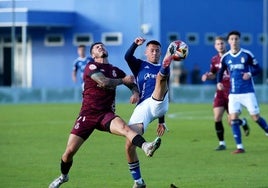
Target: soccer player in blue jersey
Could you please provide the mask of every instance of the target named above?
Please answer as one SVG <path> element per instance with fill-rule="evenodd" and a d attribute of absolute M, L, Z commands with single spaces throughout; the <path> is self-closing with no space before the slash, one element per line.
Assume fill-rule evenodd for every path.
<path fill-rule="evenodd" d="M 140 98 L 134 111 L 129 121 L 129 126 L 139 134 L 143 134 L 146 130 L 148 126 L 153 120 L 158 119 L 157 137 L 155 141 L 160 146 L 161 141 L 160 136 L 162 136 L 166 129 L 164 116 L 168 109 L 168 83 L 170 70 L 169 67 L 173 53 L 175 52 L 170 51 L 171 46 L 170 45 L 163 64 L 160 63 L 161 51 L 161 45 L 158 41 L 152 40 L 147 43 L 145 51 L 146 60 L 137 59 L 134 55 L 136 48 L 144 43 L 145 39 L 141 37 L 137 37 L 126 53 L 125 58 L 132 72 L 136 79 L 139 89 L 140 94 Z M 146 185 L 141 175 L 138 157 L 136 151 L 136 147 L 128 140 L 126 140 L 126 154 L 128 162 L 130 172 L 134 181 L 133 188 L 145 188 Z"/>
<path fill-rule="evenodd" d="M 229 92 L 229 101 L 228 106 L 233 134 L 236 143 L 237 149 L 233 152 L 234 154 L 241 153 L 245 152 L 242 142 L 241 134 L 239 126 L 243 123 L 239 118 L 242 108 L 242 106 L 246 107 L 253 120 L 268 134 L 268 126 L 265 119 L 260 116 L 260 110 L 257 101 L 255 93 L 253 79 L 252 77 L 258 74 L 261 70 L 258 63 L 253 54 L 249 51 L 240 47 L 240 32 L 236 31 L 231 31 L 227 37 L 228 42 L 230 46 L 230 50 L 222 56 L 221 61 L 221 68 L 218 75 L 217 80 L 217 89 L 222 90 L 225 88 L 221 82 L 223 78 L 224 71 L 228 69 L 230 76 L 230 82 L 231 86 Z"/>
<path fill-rule="evenodd" d="M 214 97 L 213 104 L 213 109 L 215 125 L 215 130 L 219 141 L 219 145 L 216 149 L 216 151 L 221 151 L 226 149 L 226 144 L 224 138 L 224 128 L 222 120 L 223 118 L 224 112 L 226 111 L 228 115 L 228 122 L 230 125 L 230 117 L 228 113 L 228 100 L 230 84 L 230 77 L 228 71 L 225 71 L 223 75 L 222 83 L 225 89 L 223 90 L 216 90 Z M 221 58 L 226 52 L 226 47 L 225 40 L 224 38 L 219 36 L 215 38 L 214 45 L 215 50 L 216 48 L 217 54 L 212 57 L 210 67 L 210 71 L 202 75 L 202 81 L 211 80 L 215 79 L 218 71 L 219 71 L 221 63 Z M 242 129 L 243 128 L 246 136 L 248 136 L 250 132 L 249 126 L 247 124 L 247 120 L 244 118 L 242 119 L 243 123 Z"/>
<path fill-rule="evenodd" d="M 93 61 L 92 57 L 86 56 L 86 46 L 84 45 L 80 45 L 77 47 L 77 51 L 78 57 L 74 60 L 73 64 L 72 79 L 75 82 L 77 82 L 77 77 L 78 71 L 80 74 L 80 80 L 83 90 L 83 75 L 85 67 L 88 62 Z"/>

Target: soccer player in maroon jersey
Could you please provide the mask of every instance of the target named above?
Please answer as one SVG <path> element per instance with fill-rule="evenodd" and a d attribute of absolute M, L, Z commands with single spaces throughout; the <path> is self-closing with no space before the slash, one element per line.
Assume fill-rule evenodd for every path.
<path fill-rule="evenodd" d="M 226 148 L 226 144 L 224 138 L 224 129 L 222 121 L 223 115 L 225 110 L 228 113 L 228 99 L 230 84 L 230 77 L 229 75 L 226 71 L 223 78 L 222 83 L 224 86 L 225 90 L 216 90 L 213 103 L 213 109 L 215 125 L 216 134 L 218 138 L 219 142 L 219 146 L 215 149 L 218 151 L 225 150 Z M 224 38 L 219 36 L 215 38 L 214 47 L 218 53 L 214 56 L 212 57 L 210 67 L 210 71 L 203 74 L 201 79 L 204 83 L 207 80 L 211 80 L 216 78 L 216 75 L 219 70 L 221 65 L 220 62 L 222 56 L 226 51 L 226 47 L 225 40 Z M 243 128 L 245 132 L 246 136 L 250 135 L 249 134 L 249 126 L 248 128 L 247 122 L 245 118 L 242 119 L 243 123 Z M 229 123 L 230 125 L 230 119 L 228 114 L 228 124 Z"/>
<path fill-rule="evenodd" d="M 84 75 L 84 84 L 83 99 L 81 109 L 77 119 L 76 120 L 69 136 L 66 149 L 61 158 L 61 175 L 52 182 L 49 186 L 49 188 L 58 188 L 63 183 L 68 181 L 68 174 L 73 162 L 73 157 L 82 145 L 92 133 L 95 129 L 117 135 L 124 136 L 132 142 L 136 146 L 143 149 L 146 155 L 150 156 L 158 147 L 155 142 L 146 142 L 144 138 L 129 128 L 125 122 L 125 121 L 115 114 L 115 103 L 116 87 L 122 84 L 126 85 L 132 92 L 130 100 L 131 103 L 136 103 L 139 98 L 139 94 L 137 86 L 134 82 L 134 76 L 127 76 L 123 71 L 109 63 L 108 58 L 108 53 L 105 47 L 102 43 L 98 42 L 91 45 L 90 52 L 94 62 L 89 63 L 85 68 Z"/>

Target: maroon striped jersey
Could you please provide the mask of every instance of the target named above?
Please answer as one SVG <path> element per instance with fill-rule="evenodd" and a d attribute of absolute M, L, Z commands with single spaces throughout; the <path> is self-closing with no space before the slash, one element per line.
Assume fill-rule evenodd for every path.
<path fill-rule="evenodd" d="M 123 78 L 126 76 L 125 72 L 118 68 L 110 64 L 105 64 L 93 62 L 87 64 L 84 71 L 84 86 L 83 97 L 82 106 L 80 111 L 80 115 L 87 116 L 85 115 L 93 114 L 97 114 L 100 112 L 115 112 L 115 102 L 116 88 L 110 89 L 112 88 L 102 88 L 98 86 L 98 83 L 91 78 L 91 75 L 95 73 L 99 72 L 103 73 L 105 77 L 112 78 L 112 79 Z"/>
<path fill-rule="evenodd" d="M 212 74 L 217 74 L 217 73 L 221 67 L 221 58 L 219 54 L 218 54 L 214 56 L 213 56 L 211 60 L 210 68 L 210 72 L 214 73 Z M 225 71 L 223 77 L 222 83 L 225 89 L 223 90 L 229 93 L 230 83 L 230 77 L 227 71 Z"/>

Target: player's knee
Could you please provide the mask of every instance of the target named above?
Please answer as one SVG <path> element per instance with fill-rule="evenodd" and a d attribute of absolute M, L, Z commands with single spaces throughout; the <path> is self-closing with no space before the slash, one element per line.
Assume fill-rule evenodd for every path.
<path fill-rule="evenodd" d="M 231 120 L 231 125 L 234 126 L 238 126 L 242 124 L 242 120 L 238 119 L 235 119 Z"/>
<path fill-rule="evenodd" d="M 126 142 L 125 147 L 125 151 L 126 149 L 127 153 L 131 153 L 135 150 L 136 146 L 135 146 L 130 142 Z"/>
<path fill-rule="evenodd" d="M 258 115 L 251 115 L 251 118 L 256 122 L 259 120 L 260 116 Z"/>

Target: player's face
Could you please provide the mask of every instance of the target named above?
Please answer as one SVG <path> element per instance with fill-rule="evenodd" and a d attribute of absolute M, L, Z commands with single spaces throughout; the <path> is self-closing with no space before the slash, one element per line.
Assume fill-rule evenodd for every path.
<path fill-rule="evenodd" d="M 240 40 L 239 36 L 235 35 L 230 35 L 228 39 L 228 43 L 229 43 L 231 49 L 239 49 L 240 47 Z"/>
<path fill-rule="evenodd" d="M 159 45 L 151 44 L 150 44 L 146 47 L 145 54 L 147 58 L 147 62 L 148 61 L 152 63 L 158 63 L 161 55 L 161 49 Z"/>
<path fill-rule="evenodd" d="M 215 39 L 215 45 L 214 45 L 216 50 L 217 50 L 218 53 L 224 53 L 226 49 L 226 46 L 224 41 L 222 40 L 217 39 L 216 41 Z"/>
<path fill-rule="evenodd" d="M 80 57 L 85 57 L 85 48 L 83 47 L 78 47 L 77 52 Z"/>
<path fill-rule="evenodd" d="M 92 51 L 92 57 L 95 58 L 103 58 L 108 57 L 108 53 L 104 45 L 102 44 L 97 44 L 93 46 Z"/>

